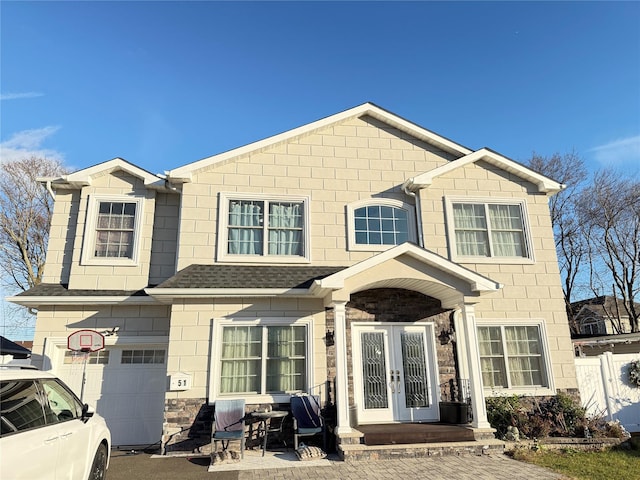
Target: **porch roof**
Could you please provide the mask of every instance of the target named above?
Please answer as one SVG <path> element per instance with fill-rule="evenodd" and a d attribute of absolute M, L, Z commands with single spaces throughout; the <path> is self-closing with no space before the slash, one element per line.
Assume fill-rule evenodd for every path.
<path fill-rule="evenodd" d="M 493 292 L 503 288 L 502 284 L 451 261 L 444 257 L 408 242 L 392 248 L 324 278 L 315 281 L 312 290 L 316 296 L 329 297 L 334 301 L 346 301 L 352 293 L 374 288 L 402 288 L 419 292 L 438 299 L 445 308 L 453 307 L 464 301 L 475 301 L 470 297 L 478 297 L 483 294 Z"/>

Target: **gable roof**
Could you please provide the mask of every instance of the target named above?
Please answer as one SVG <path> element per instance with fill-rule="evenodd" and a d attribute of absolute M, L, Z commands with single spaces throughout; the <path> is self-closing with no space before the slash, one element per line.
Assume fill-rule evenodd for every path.
<path fill-rule="evenodd" d="M 604 295 L 570 303 L 575 317 L 581 317 L 590 315 L 597 315 L 603 318 L 620 316 L 621 317 L 627 317 L 628 314 L 625 308 L 624 301 L 611 295 Z M 640 310 L 640 303 L 634 302 L 636 310 Z"/>
<path fill-rule="evenodd" d="M 456 156 L 469 155 L 473 151 L 463 146 L 392 113 L 372 103 L 368 102 L 358 106 L 305 125 L 229 151 L 214 155 L 172 170 L 165 172 L 168 178 L 173 182 L 180 183 L 189 182 L 193 173 L 197 171 L 232 158 L 260 150 L 299 136 L 308 134 L 316 130 L 325 128 L 352 118 L 367 116 L 374 118 L 410 135 Z"/>
<path fill-rule="evenodd" d="M 440 300 L 443 307 L 449 307 L 457 305 L 465 294 L 459 290 L 459 285 L 465 285 L 465 290 L 476 296 L 496 291 L 502 288 L 502 284 L 468 269 L 437 254 L 409 242 L 406 242 L 364 260 L 347 268 L 321 279 L 315 281 L 313 291 L 315 295 L 324 296 L 326 292 L 340 290 L 347 286 L 350 279 L 354 279 L 367 271 L 373 271 L 386 265 L 390 261 L 401 260 L 407 257 L 417 261 L 416 266 L 408 267 L 414 271 L 412 275 L 399 274 L 396 268 L 383 268 L 384 273 L 378 272 L 374 278 L 366 278 L 358 283 L 357 290 L 375 288 L 404 288 L 422 293 Z"/>
<path fill-rule="evenodd" d="M 523 165 L 493 151 L 487 148 L 482 148 L 430 171 L 409 179 L 402 185 L 412 192 L 430 186 L 434 179 L 445 174 L 469 164 L 481 161 L 488 163 L 536 185 L 539 191 L 543 193 L 556 193 L 564 189 L 565 185 L 559 183 L 549 178 L 534 171 Z"/>
<path fill-rule="evenodd" d="M 147 188 L 163 190 L 169 190 L 166 185 L 166 179 L 158 175 L 153 174 L 121 158 L 115 158 L 105 162 L 68 174 L 57 177 L 45 177 L 37 179 L 42 183 L 45 183 L 55 189 L 76 189 L 91 185 L 94 178 L 106 175 L 115 171 L 122 171 L 142 180 Z"/>

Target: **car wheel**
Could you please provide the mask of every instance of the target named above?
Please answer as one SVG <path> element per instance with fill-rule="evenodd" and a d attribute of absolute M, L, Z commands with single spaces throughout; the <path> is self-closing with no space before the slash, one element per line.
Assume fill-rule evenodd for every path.
<path fill-rule="evenodd" d="M 89 477 L 89 480 L 102 480 L 106 479 L 107 451 L 105 444 L 101 444 L 98 448 L 93 461 Z"/>

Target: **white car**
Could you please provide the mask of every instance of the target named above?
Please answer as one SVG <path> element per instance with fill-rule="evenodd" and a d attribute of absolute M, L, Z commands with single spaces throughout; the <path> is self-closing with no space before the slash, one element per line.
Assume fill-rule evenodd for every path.
<path fill-rule="evenodd" d="M 105 479 L 110 458 L 111 436 L 104 419 L 90 410 L 60 379 L 49 373 L 23 367 L 0 367 L 0 480 L 44 480 L 48 479 L 89 480 Z"/>

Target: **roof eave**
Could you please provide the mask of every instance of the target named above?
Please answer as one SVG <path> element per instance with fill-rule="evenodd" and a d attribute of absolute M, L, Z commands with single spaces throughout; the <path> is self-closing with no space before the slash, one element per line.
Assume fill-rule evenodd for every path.
<path fill-rule="evenodd" d="M 309 289 L 283 288 L 213 288 L 148 288 L 144 290 L 149 296 L 156 298 L 158 301 L 165 302 L 180 298 L 228 298 L 251 297 L 290 297 L 297 298 L 314 296 Z"/>
<path fill-rule="evenodd" d="M 78 296 L 20 296 L 5 297 L 5 301 L 26 307 L 37 308 L 44 306 L 67 305 L 141 305 L 156 304 L 159 302 L 152 297 L 146 296 Z"/>

